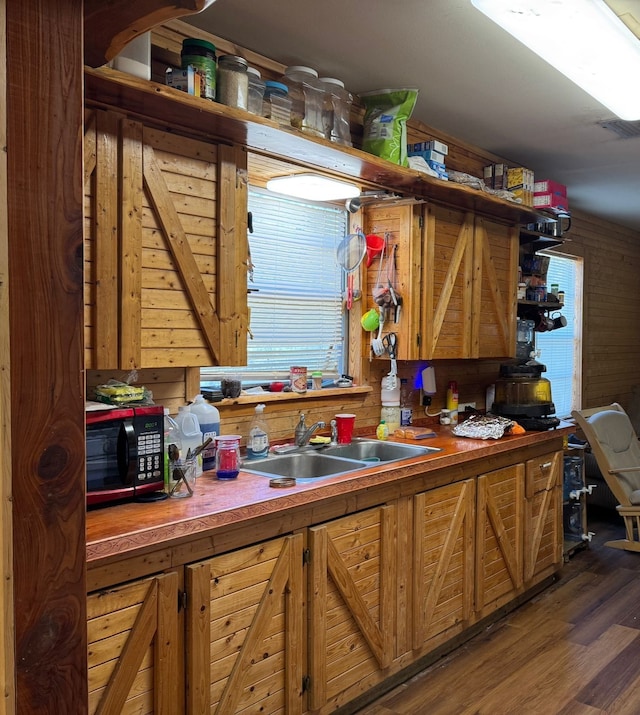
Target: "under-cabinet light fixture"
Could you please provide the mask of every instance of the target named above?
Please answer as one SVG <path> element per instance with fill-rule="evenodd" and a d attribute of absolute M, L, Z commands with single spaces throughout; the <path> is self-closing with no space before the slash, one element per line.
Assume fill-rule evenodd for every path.
<path fill-rule="evenodd" d="M 269 180 L 266 185 L 267 190 L 297 198 L 315 201 L 333 201 L 353 198 L 360 195 L 360 188 L 354 184 L 311 173 L 303 173 L 279 177 Z"/>
<path fill-rule="evenodd" d="M 618 116 L 625 120 L 640 120 L 640 92 L 637 87 L 640 74 L 640 40 L 616 15 L 603 0 L 471 0 L 471 4 Z"/>

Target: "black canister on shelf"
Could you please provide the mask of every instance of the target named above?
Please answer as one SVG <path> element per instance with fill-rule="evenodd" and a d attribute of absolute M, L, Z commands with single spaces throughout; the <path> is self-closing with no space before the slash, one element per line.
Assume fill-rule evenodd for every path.
<path fill-rule="evenodd" d="M 204 92 L 202 96 L 213 101 L 216 97 L 216 48 L 211 42 L 194 38 L 187 38 L 182 42 L 181 61 L 181 69 L 186 70 L 190 64 L 200 71 L 204 76 Z"/>

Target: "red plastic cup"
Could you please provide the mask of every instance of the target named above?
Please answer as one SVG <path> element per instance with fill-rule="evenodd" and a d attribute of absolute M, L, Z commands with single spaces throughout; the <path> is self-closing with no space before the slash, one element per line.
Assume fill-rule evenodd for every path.
<path fill-rule="evenodd" d="M 337 430 L 337 440 L 339 444 L 351 444 L 356 414 L 343 413 L 335 415 Z"/>

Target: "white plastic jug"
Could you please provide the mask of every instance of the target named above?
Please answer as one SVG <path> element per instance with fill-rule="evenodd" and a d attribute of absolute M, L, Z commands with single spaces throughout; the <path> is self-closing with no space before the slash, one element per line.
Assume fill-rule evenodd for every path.
<path fill-rule="evenodd" d="M 211 443 L 202 451 L 202 470 L 206 471 L 215 469 L 215 456 L 216 450 L 215 437 L 220 434 L 220 415 L 218 409 L 207 402 L 201 394 L 197 394 L 190 407 L 191 413 L 196 415 L 199 423 L 199 427 L 201 434 L 201 441 L 204 442 L 207 438 L 211 437 Z"/>
<path fill-rule="evenodd" d="M 180 406 L 176 420 L 181 430 L 182 452 L 181 457 L 186 458 L 189 452 L 193 453 L 202 443 L 202 436 L 197 416 L 191 412 L 190 406 Z M 202 474 L 202 460 L 198 458 L 197 475 Z"/>

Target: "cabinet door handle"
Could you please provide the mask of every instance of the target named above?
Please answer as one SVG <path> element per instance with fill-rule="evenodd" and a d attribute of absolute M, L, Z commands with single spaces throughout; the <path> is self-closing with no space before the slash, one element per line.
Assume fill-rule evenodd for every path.
<path fill-rule="evenodd" d="M 541 465 L 540 466 L 541 469 L 545 469 L 551 467 L 552 463 L 553 462 L 547 462 Z"/>

